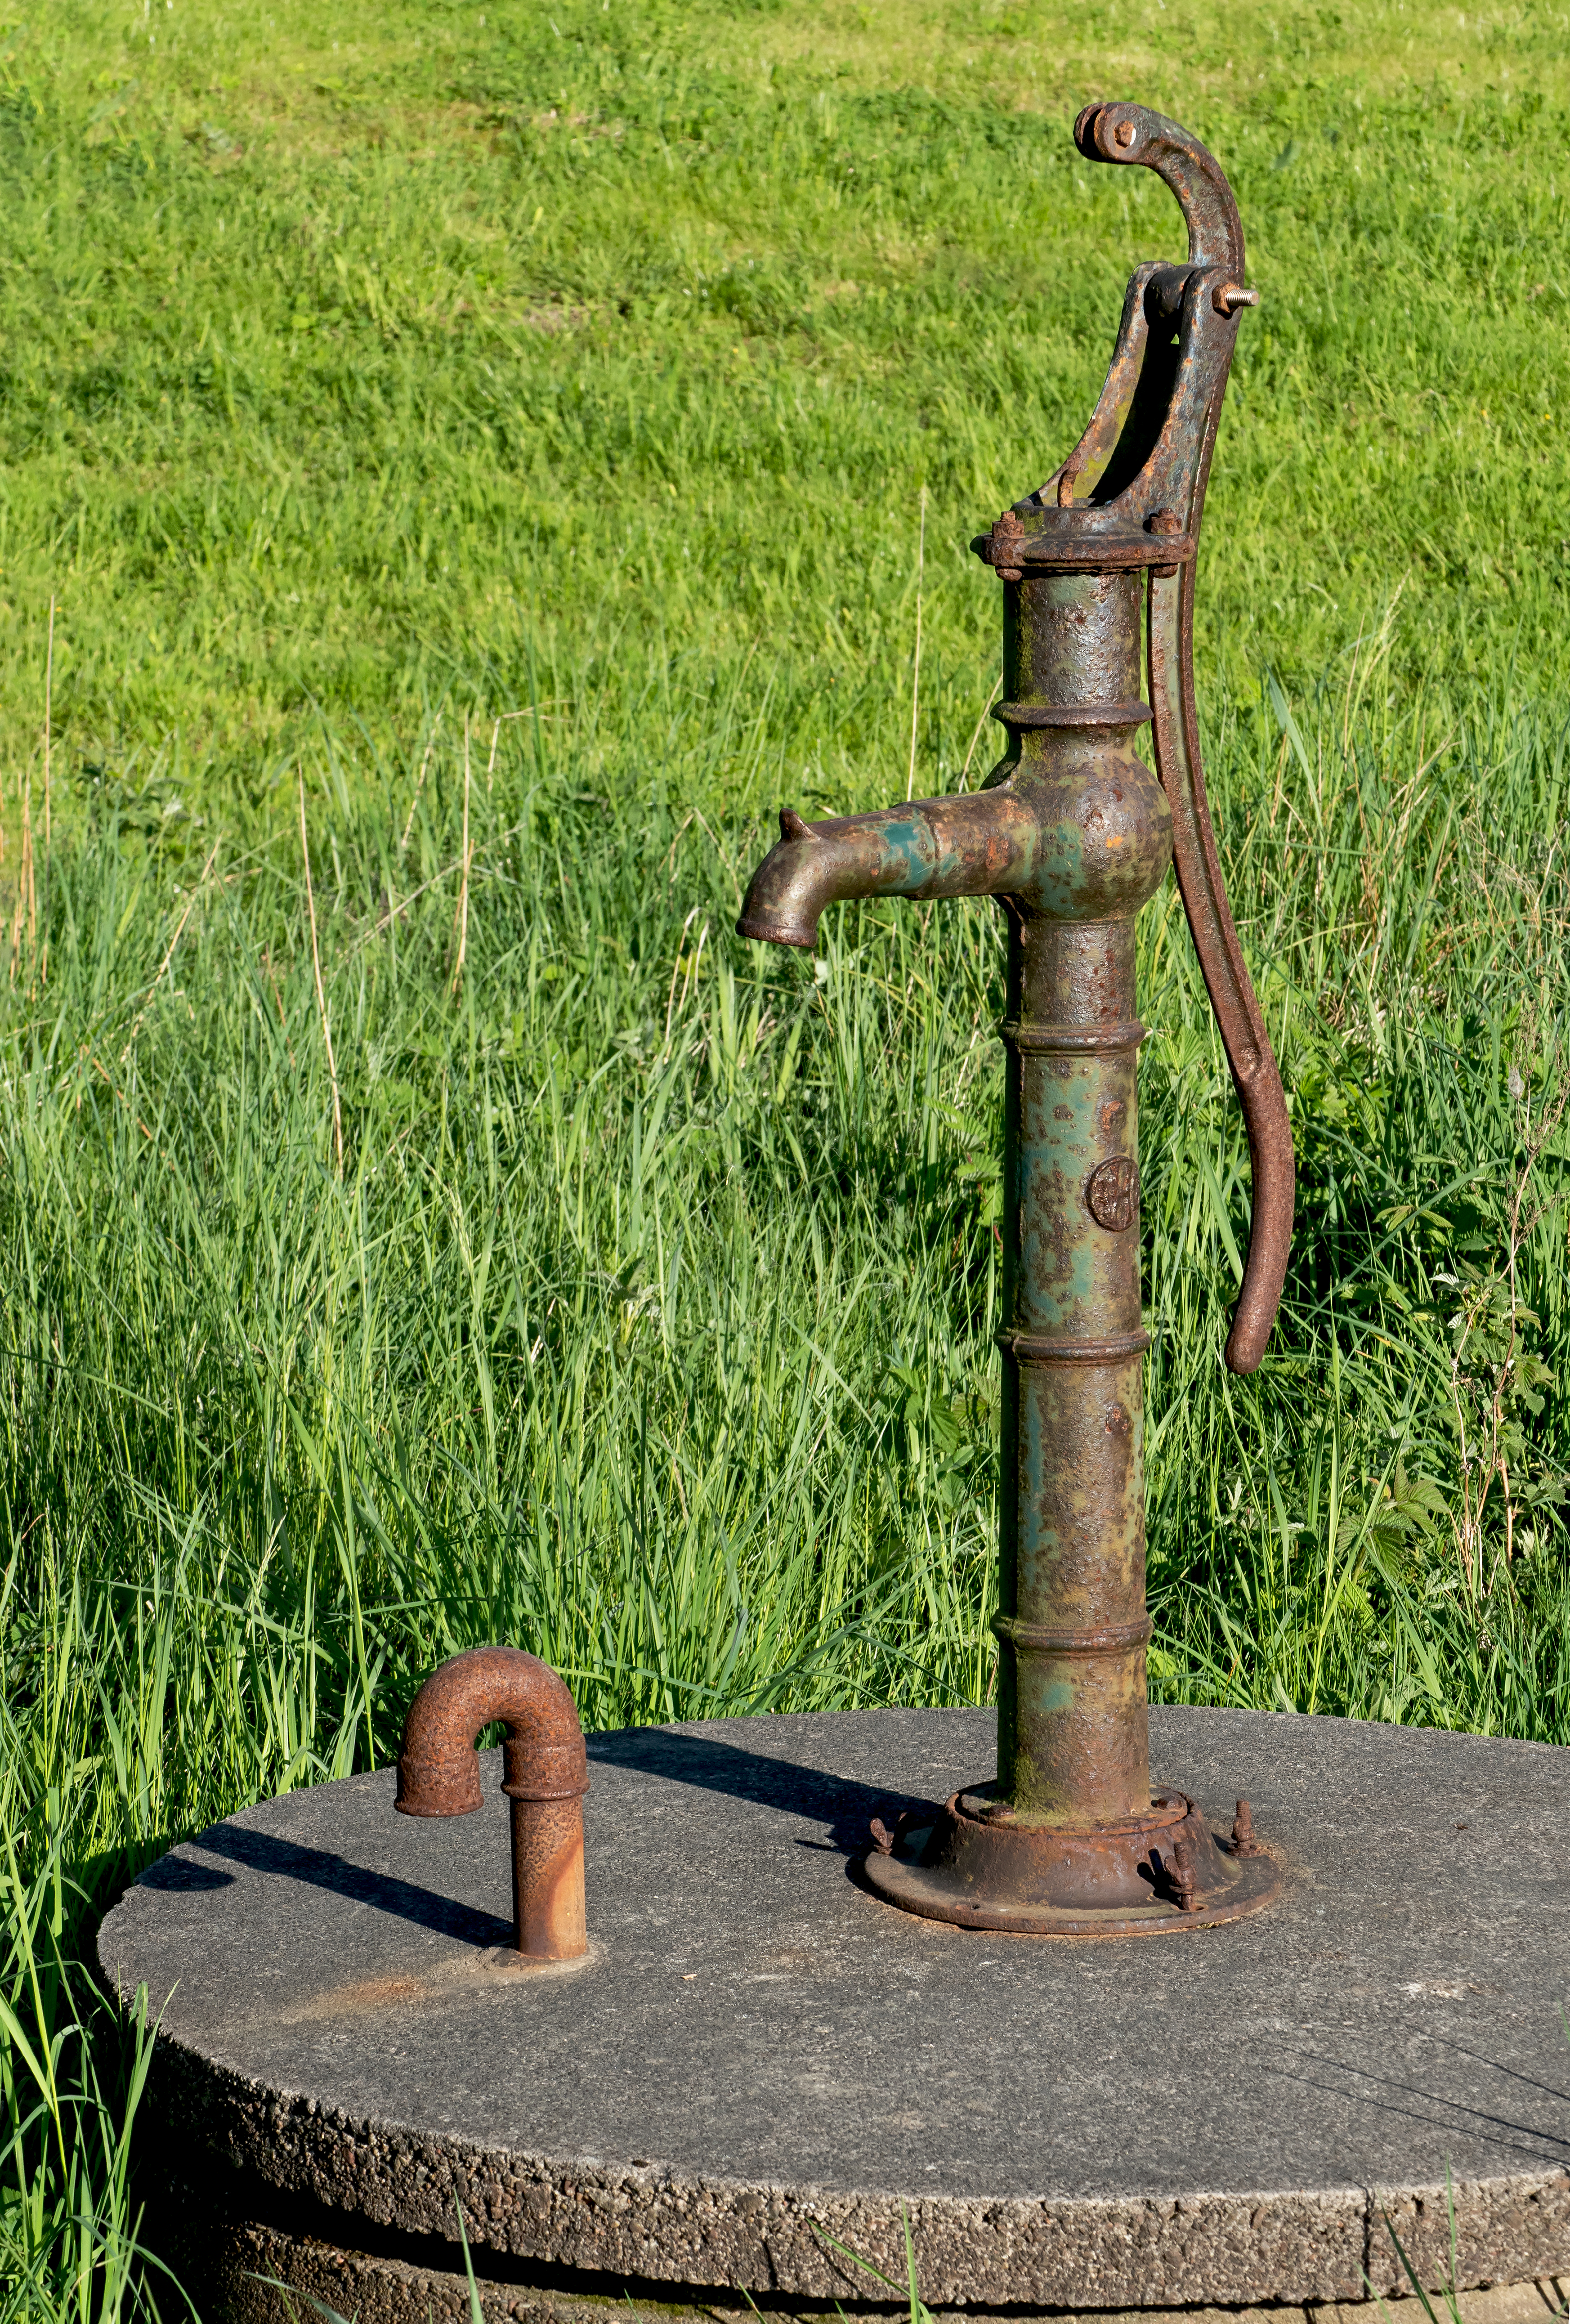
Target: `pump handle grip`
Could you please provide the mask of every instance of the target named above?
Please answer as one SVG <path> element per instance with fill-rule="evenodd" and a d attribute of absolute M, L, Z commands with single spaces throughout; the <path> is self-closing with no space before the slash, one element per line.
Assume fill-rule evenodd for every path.
<path fill-rule="evenodd" d="M 1223 269 L 1242 285 L 1244 267 L 1243 236 L 1239 212 L 1229 182 L 1212 154 L 1176 122 L 1144 106 L 1130 102 L 1093 103 L 1083 108 L 1074 126 L 1076 149 L 1088 160 L 1150 167 L 1164 180 L 1180 205 L 1189 234 L 1189 266 Z"/>
<path fill-rule="evenodd" d="M 1193 565 L 1190 561 L 1171 577 L 1152 574 L 1150 591 L 1149 669 L 1157 765 L 1172 816 L 1175 868 L 1196 953 L 1229 1060 L 1250 1141 L 1252 1188 L 1251 1235 L 1244 1276 L 1225 1351 L 1226 1363 L 1236 1373 L 1252 1372 L 1263 1357 L 1284 1286 L 1296 1200 L 1293 1141 L 1281 1080 L 1233 919 L 1218 859 L 1201 767 L 1192 670 Z"/>

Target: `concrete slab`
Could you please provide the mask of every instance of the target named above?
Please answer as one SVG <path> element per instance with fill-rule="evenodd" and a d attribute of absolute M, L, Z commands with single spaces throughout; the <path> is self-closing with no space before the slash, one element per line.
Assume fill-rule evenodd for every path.
<path fill-rule="evenodd" d="M 997 1937 L 902 1917 L 858 1887 L 849 1863 L 872 1813 L 943 1795 L 990 1769 L 991 1713 L 896 1711 L 722 1721 L 591 1738 L 586 1830 L 591 1961 L 574 1973 L 520 1971 L 491 1951 L 508 1933 L 506 1819 L 491 1769 L 481 1814 L 440 1823 L 395 1817 L 390 1771 L 291 1795 L 220 1824 L 153 1866 L 104 1923 L 99 1957 L 124 1994 L 144 1984 L 164 2027 L 152 2103 L 180 2134 L 237 2170 L 280 2235 L 294 2200 L 340 2246 L 427 2236 L 451 2249 L 459 2200 L 482 2270 L 563 2268 L 687 2299 L 747 2292 L 770 2303 L 876 2299 L 880 2287 L 836 2246 L 904 2282 L 903 2210 L 929 2305 L 1063 2310 L 1344 2302 L 1404 2288 L 1385 2215 L 1430 2283 L 1449 2272 L 1446 2171 L 1454 2182 L 1461 2285 L 1519 2285 L 1570 2268 L 1570 2052 L 1556 2013 L 1570 1996 L 1570 1753 L 1543 1747 L 1327 1720 L 1194 1711 L 1152 1712 L 1154 1770 L 1198 1797 L 1224 1830 L 1240 1793 L 1289 1873 L 1283 1903 L 1263 1918 L 1150 1946 Z"/>
<path fill-rule="evenodd" d="M 205 2209 L 199 2213 L 202 2254 L 185 2254 L 180 2281 L 203 2283 L 202 2314 L 232 2324 L 305 2324 L 315 2310 L 374 2324 L 472 2324 L 470 2281 L 457 2249 L 411 2239 L 395 2248 L 348 2250 L 303 2228 L 253 2220 L 217 2223 Z M 673 2301 L 673 2287 L 628 2283 L 623 2279 L 562 2281 L 556 2273 L 474 2253 L 474 2286 L 485 2324 L 910 2324 L 909 2302 L 789 2303 L 777 2294 L 720 2292 Z M 930 2324 L 1150 2324 L 1153 2315 L 1173 2324 L 1451 2324 L 1443 2296 L 1427 2309 L 1409 2292 L 1376 2308 L 1373 2303 L 1066 2310 L 1029 2307 L 940 2307 L 926 2310 Z M 1565 2324 L 1569 2282 L 1561 2278 L 1466 2292 L 1458 2297 L 1463 2324 Z"/>

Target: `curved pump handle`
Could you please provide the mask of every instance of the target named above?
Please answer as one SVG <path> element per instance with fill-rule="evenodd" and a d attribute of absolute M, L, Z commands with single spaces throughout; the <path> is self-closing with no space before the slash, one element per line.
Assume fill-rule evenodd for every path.
<path fill-rule="evenodd" d="M 1175 866 L 1190 929 L 1245 1117 L 1252 1168 L 1252 1216 L 1247 1264 L 1226 1349 L 1226 1362 L 1236 1373 L 1254 1370 L 1263 1356 L 1282 1292 L 1291 1237 L 1296 1177 L 1290 1127 L 1280 1077 L 1228 903 L 1210 817 L 1201 762 L 1192 660 L 1194 557 L 1214 441 L 1235 341 L 1237 310 L 1258 299 L 1242 289 L 1245 244 L 1231 187 L 1213 156 L 1175 123 L 1138 105 L 1107 104 L 1086 106 L 1076 124 L 1076 143 L 1088 160 L 1150 166 L 1165 180 L 1182 208 L 1190 242 L 1178 337 L 1180 359 L 1164 427 L 1142 473 L 1118 498 L 1149 499 L 1151 473 L 1159 471 L 1164 511 L 1145 521 L 1152 530 L 1186 535 L 1182 562 L 1150 570 L 1149 672 L 1157 766 L 1172 813 Z M 1131 356 L 1141 363 L 1150 342 L 1130 346 L 1129 310 L 1109 383 Z M 1155 270 L 1141 269 L 1131 284 L 1131 308 L 1136 290 Z"/>
<path fill-rule="evenodd" d="M 1074 141 L 1085 159 L 1117 163 L 1134 162 L 1153 169 L 1169 187 L 1183 210 L 1189 237 L 1189 265 L 1222 268 L 1241 285 L 1244 266 L 1244 243 L 1239 213 L 1228 181 L 1212 155 L 1175 122 L 1138 105 L 1092 103 L 1082 110 L 1075 124 Z"/>

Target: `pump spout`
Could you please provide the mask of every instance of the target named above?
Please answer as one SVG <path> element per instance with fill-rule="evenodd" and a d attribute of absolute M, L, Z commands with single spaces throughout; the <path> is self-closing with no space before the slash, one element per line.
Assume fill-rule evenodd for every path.
<path fill-rule="evenodd" d="M 780 839 L 755 871 L 746 891 L 737 931 L 745 937 L 811 949 L 816 942 L 820 914 L 832 902 L 884 895 L 922 899 L 1022 892 L 1029 888 L 1042 852 L 1043 828 L 1039 805 L 1009 783 L 976 793 L 910 802 L 877 812 L 808 823 L 790 808 L 780 811 Z"/>

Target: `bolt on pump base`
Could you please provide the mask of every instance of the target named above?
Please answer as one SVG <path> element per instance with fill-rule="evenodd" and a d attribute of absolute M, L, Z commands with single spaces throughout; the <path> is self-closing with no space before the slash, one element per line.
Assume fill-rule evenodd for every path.
<path fill-rule="evenodd" d="M 998 1777 L 873 1831 L 864 1874 L 876 1893 L 907 1911 L 963 1925 L 1022 1933 L 1133 1934 L 1210 1926 L 1261 1909 L 1280 1879 L 1241 1801 L 1231 1836 L 1218 1839 L 1182 1790 L 1152 1785 L 1149 1766 L 1142 1395 L 1137 1116 L 1135 919 L 1173 863 L 1247 1123 L 1254 1187 L 1249 1259 L 1225 1359 L 1239 1372 L 1260 1363 L 1280 1297 L 1290 1238 L 1295 1170 L 1283 1090 L 1223 887 L 1201 772 L 1192 669 L 1194 562 L 1208 466 L 1242 308 L 1248 307 L 1242 227 L 1228 182 L 1212 156 L 1174 123 L 1137 105 L 1088 106 L 1074 133 L 1086 160 L 1151 167 L 1178 198 L 1189 233 L 1187 263 L 1144 263 L 1131 278 L 1108 378 L 1089 427 L 1063 466 L 973 545 L 1002 582 L 1005 755 L 980 792 L 810 824 L 786 809 L 780 841 L 753 876 L 738 927 L 744 936 L 811 947 L 824 906 L 854 897 L 995 895 L 1008 926 L 1002 1443 Z M 1154 774 L 1135 745 L 1153 727 Z"/>

